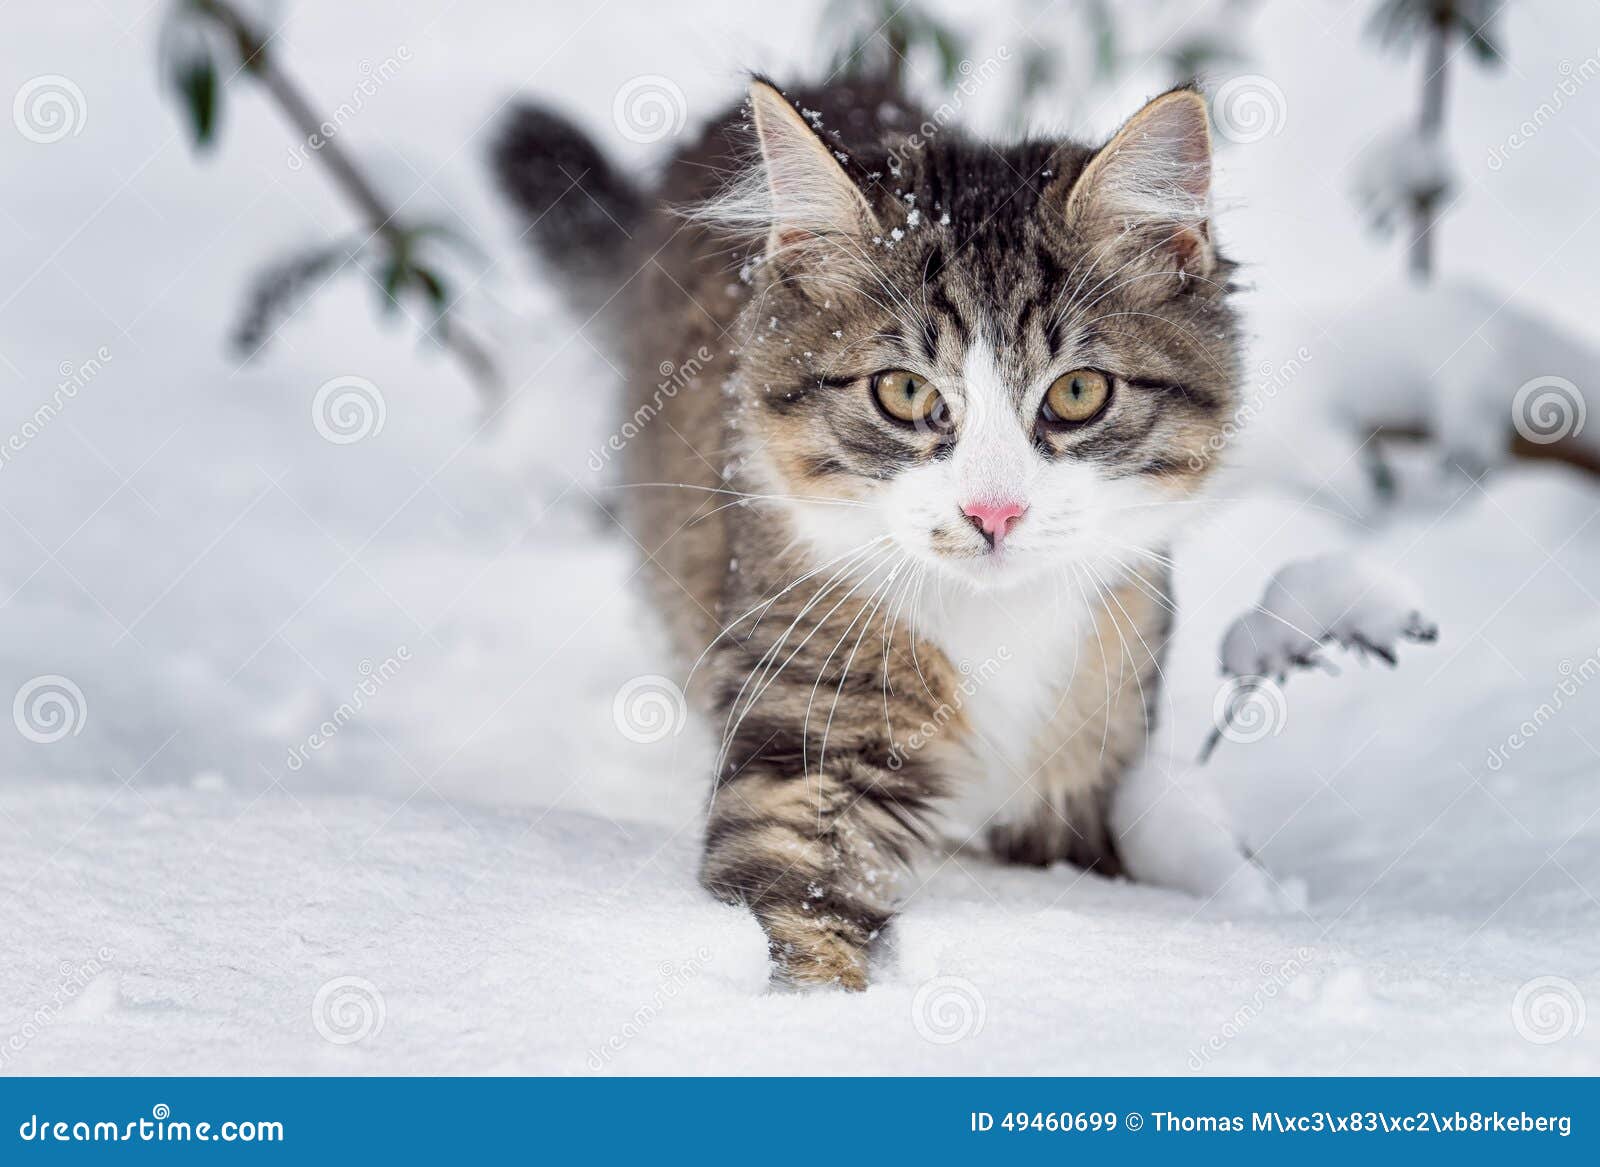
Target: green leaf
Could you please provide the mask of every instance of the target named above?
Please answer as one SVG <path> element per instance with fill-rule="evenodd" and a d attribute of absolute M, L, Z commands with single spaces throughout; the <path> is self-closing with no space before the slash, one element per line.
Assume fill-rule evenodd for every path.
<path fill-rule="evenodd" d="M 382 272 L 383 310 L 386 315 L 391 315 L 399 308 L 399 294 L 408 278 L 408 267 L 404 260 L 396 256 L 386 263 Z"/>
<path fill-rule="evenodd" d="M 1416 22 L 1411 7 L 1403 0 L 1388 0 L 1376 9 L 1369 18 L 1366 31 L 1383 46 L 1390 46 L 1406 43 L 1415 34 Z"/>
<path fill-rule="evenodd" d="M 1245 60 L 1231 45 L 1219 39 L 1202 33 L 1181 41 L 1165 54 L 1173 73 L 1178 80 L 1186 82 L 1199 78 L 1209 71 Z"/>
<path fill-rule="evenodd" d="M 1440 0 L 1382 0 L 1369 19 L 1368 32 L 1384 47 L 1407 47 L 1424 37 L 1436 34 L 1441 27 L 1451 34 L 1459 34 L 1481 64 L 1497 65 L 1504 60 L 1504 53 L 1495 41 L 1498 25 L 1499 11 L 1491 12 L 1475 26 L 1471 19 L 1480 12 L 1479 6 Z"/>
<path fill-rule="evenodd" d="M 1497 66 L 1504 62 L 1504 55 L 1488 34 L 1488 25 L 1466 29 L 1466 42 L 1476 58 L 1483 64 Z"/>
<path fill-rule="evenodd" d="M 444 316 L 449 306 L 449 297 L 446 284 L 430 269 L 414 265 L 410 270 L 412 279 L 420 288 L 424 295 L 434 307 L 436 314 L 440 317 Z"/>
<path fill-rule="evenodd" d="M 450 298 L 445 282 L 430 269 L 414 265 L 409 271 L 414 286 L 432 307 L 433 319 L 424 330 L 424 338 L 439 343 L 444 343 L 449 330 L 448 321 Z"/>
<path fill-rule="evenodd" d="M 963 58 L 964 46 L 960 37 L 947 26 L 930 24 L 931 38 L 940 63 L 942 80 L 948 85 L 955 85 L 960 77 L 960 67 Z"/>
<path fill-rule="evenodd" d="M 1111 11 L 1105 3 L 1097 0 L 1086 7 L 1085 18 L 1091 29 L 1095 47 L 1095 79 L 1103 81 L 1112 78 L 1116 72 L 1117 58 L 1116 25 Z"/>
<path fill-rule="evenodd" d="M 179 66 L 175 82 L 185 111 L 196 148 L 205 149 L 214 142 L 220 98 L 220 88 L 218 72 L 210 55 L 200 55 L 189 58 Z"/>
<path fill-rule="evenodd" d="M 1046 90 L 1054 80 L 1056 72 L 1056 64 L 1049 51 L 1039 46 L 1029 46 L 1023 55 L 1021 73 L 1021 94 L 1024 99 L 1028 99 Z"/>

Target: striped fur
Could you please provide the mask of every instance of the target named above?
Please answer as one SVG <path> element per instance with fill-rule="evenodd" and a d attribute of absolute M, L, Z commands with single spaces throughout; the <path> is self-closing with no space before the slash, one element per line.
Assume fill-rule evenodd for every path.
<path fill-rule="evenodd" d="M 1173 609 L 1162 554 L 1211 465 L 1213 441 L 1234 405 L 1239 346 L 1227 299 L 1229 264 L 1216 252 L 1205 210 L 1210 158 L 1200 99 L 1182 91 L 1157 99 L 1102 151 L 1051 139 L 997 147 L 946 130 L 929 142 L 900 133 L 923 119 L 896 93 L 844 85 L 782 97 L 758 82 L 752 96 L 673 160 L 617 253 L 587 264 L 554 247 L 546 259 L 619 274 L 602 302 L 613 343 L 650 418 L 628 447 L 623 519 L 649 558 L 652 602 L 674 635 L 694 700 L 723 733 L 701 872 L 708 889 L 754 910 L 770 940 L 777 980 L 864 988 L 873 944 L 944 841 L 985 842 L 999 858 L 1033 865 L 1067 861 L 1111 875 L 1121 870 L 1106 812 L 1119 775 L 1142 754 Z M 939 387 L 951 411 L 949 427 L 898 425 L 873 402 L 869 378 L 883 369 L 910 369 Z M 1104 415 L 1084 425 L 1044 425 L 1040 400 L 1055 375 L 1085 366 L 1115 374 Z M 973 491 L 1027 491 L 1031 508 L 996 552 L 961 511 Z M 565 197 L 616 206 L 623 195 L 569 184 L 518 194 L 522 204 L 548 209 Z M 659 367 L 711 352 L 682 389 L 661 399 Z M 524 182 L 546 182 L 527 141 L 502 171 Z M 596 162 L 595 182 L 617 181 Z"/>

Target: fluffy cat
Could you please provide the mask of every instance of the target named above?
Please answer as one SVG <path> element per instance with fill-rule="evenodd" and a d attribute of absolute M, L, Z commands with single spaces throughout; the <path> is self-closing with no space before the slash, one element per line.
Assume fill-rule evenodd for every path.
<path fill-rule="evenodd" d="M 519 109 L 495 147 L 500 181 L 527 217 L 535 249 L 625 365 L 630 388 L 624 522 L 649 559 L 653 603 L 672 631 L 695 700 L 724 732 L 705 838 L 702 880 L 717 896 L 748 905 L 767 933 L 777 981 L 865 987 L 871 946 L 941 840 L 986 844 L 998 859 L 1041 865 L 1063 860 L 1110 875 L 1122 869 L 1107 807 L 1115 785 L 1145 748 L 1172 611 L 1165 550 L 1213 461 L 1209 451 L 1234 405 L 1240 355 L 1228 275 L 1207 221 L 1211 160 L 1206 104 L 1185 88 L 1155 97 L 1099 150 L 1060 139 L 993 145 L 947 128 L 927 137 L 903 95 L 856 83 L 785 93 L 757 78 L 745 103 L 712 123 L 647 190 L 618 173 L 575 126 L 544 109 Z"/>

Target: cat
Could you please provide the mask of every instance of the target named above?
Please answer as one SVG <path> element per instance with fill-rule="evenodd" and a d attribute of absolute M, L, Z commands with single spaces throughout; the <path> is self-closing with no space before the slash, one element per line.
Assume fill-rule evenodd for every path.
<path fill-rule="evenodd" d="M 1166 554 L 1210 468 L 1239 384 L 1240 346 L 1230 275 L 1209 223 L 1211 156 L 1207 105 L 1192 87 L 1156 96 L 1099 150 L 1060 138 L 996 145 L 926 121 L 901 92 L 857 81 L 788 92 L 757 76 L 746 99 L 676 155 L 648 188 L 619 172 L 573 123 L 541 107 L 519 107 L 493 147 L 498 180 L 524 216 L 535 252 L 625 368 L 630 389 L 621 520 L 648 560 L 650 599 L 672 634 L 693 699 L 722 731 L 700 874 L 706 888 L 751 910 L 766 932 L 776 984 L 865 988 L 875 941 L 947 841 L 985 845 L 1001 861 L 1122 872 L 1107 805 L 1146 745 L 1174 610 Z"/>

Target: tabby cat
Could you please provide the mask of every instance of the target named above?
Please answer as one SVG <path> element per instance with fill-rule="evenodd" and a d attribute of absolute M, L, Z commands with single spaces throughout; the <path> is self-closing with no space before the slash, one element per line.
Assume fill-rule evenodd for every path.
<path fill-rule="evenodd" d="M 494 164 L 540 255 L 630 381 L 622 519 L 648 559 L 653 599 L 682 653 L 682 678 L 722 734 L 701 874 L 715 895 L 749 906 L 767 933 L 777 982 L 865 988 L 874 939 L 952 839 L 1024 865 L 1067 862 L 1110 875 L 1122 870 L 1107 811 L 1118 780 L 1144 751 L 1173 609 L 1165 553 L 1207 471 L 1235 397 L 1240 355 L 1226 261 L 1217 252 L 1208 217 L 1211 159 L 1206 103 L 1182 88 L 1152 99 L 1100 150 L 1054 138 L 1001 146 L 936 128 L 899 93 L 859 82 L 788 92 L 757 78 L 745 102 L 714 122 L 647 188 L 618 173 L 576 126 L 543 108 L 519 108 L 496 143 Z"/>

